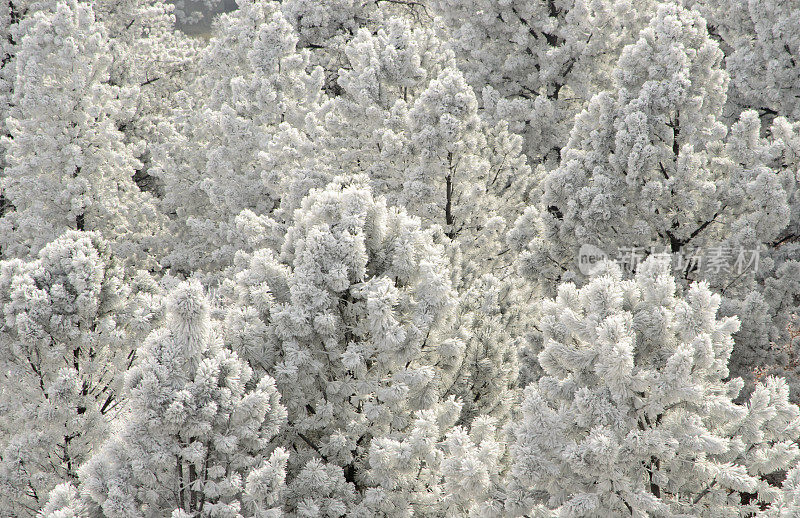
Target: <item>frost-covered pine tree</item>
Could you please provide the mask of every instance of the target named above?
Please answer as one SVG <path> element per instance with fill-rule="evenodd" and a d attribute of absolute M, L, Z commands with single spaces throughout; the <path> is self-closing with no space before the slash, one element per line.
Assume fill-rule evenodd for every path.
<path fill-rule="evenodd" d="M 460 282 L 468 283 L 490 272 L 495 278 L 482 281 L 491 284 L 509 280 L 511 254 L 505 254 L 501 236 L 525 205 L 532 179 L 522 151 L 522 138 L 509 132 L 506 124 L 487 125 L 479 118 L 474 94 L 454 66 L 452 54 L 432 30 L 399 17 L 390 17 L 373 33 L 363 27 L 344 47 L 346 62 L 337 75 L 338 95 L 325 101 L 307 122 L 305 131 L 284 131 L 272 140 L 262 156 L 263 176 L 272 186 L 268 191 L 280 193 L 280 203 L 268 221 L 255 211 L 245 211 L 236 218 L 237 227 L 249 242 L 267 242 L 262 236 L 283 230 L 290 225 L 294 211 L 311 188 L 321 188 L 337 174 L 368 173 L 375 192 L 386 197 L 390 204 L 406 207 L 409 212 L 422 218 L 423 224 L 445 226 L 448 237 L 458 241 L 452 253 L 462 261 Z M 463 304 L 474 307 L 482 303 L 472 299 Z"/>
<path fill-rule="evenodd" d="M 174 3 L 163 0 L 91 0 L 92 5 L 97 17 L 106 28 L 112 61 L 109 81 L 116 86 L 133 88 L 142 96 L 140 100 L 145 106 L 137 106 L 138 111 L 146 108 L 146 104 L 162 102 L 156 95 L 165 95 L 169 89 L 180 86 L 180 79 L 189 66 L 191 59 L 195 58 L 194 45 L 188 37 L 175 29 Z"/>
<path fill-rule="evenodd" d="M 800 433 L 800 409 L 788 401 L 789 389 L 781 378 L 770 378 L 756 387 L 746 404 L 733 403 L 744 383 L 738 378 L 730 378 L 727 366 L 738 321 L 734 317 L 717 318 L 720 296 L 712 293 L 704 282 L 693 284 L 683 296 L 679 295 L 668 261 L 649 259 L 638 269 L 634 280 L 624 281 L 616 265 L 608 264 L 581 289 L 570 283 L 561 284 L 555 299 L 544 301 L 541 322 L 545 345 L 538 357 L 546 375 L 526 388 L 519 420 L 513 425 L 512 464 L 505 509 L 509 515 L 522 516 L 541 505 L 558 510 L 558 516 L 751 516 L 781 496 L 767 475 L 796 467 L 800 454 L 796 442 Z"/>
<path fill-rule="evenodd" d="M 519 401 L 519 352 L 525 327 L 528 323 L 528 313 L 518 307 L 525 304 L 523 287 L 513 277 L 504 280 L 491 274 L 485 274 L 476 279 L 464 279 L 454 274 L 454 285 L 459 286 L 459 301 L 453 326 L 457 331 L 457 336 L 465 345 L 463 359 L 456 374 L 456 380 L 450 393 L 459 397 L 462 411 L 458 425 L 466 425 L 479 416 L 492 416 L 502 424 Z"/>
<path fill-rule="evenodd" d="M 709 20 L 709 31 L 719 38 L 726 54 L 725 67 L 731 77 L 731 102 L 737 109 L 756 109 L 763 118 L 771 119 L 778 114 L 796 120 L 800 117 L 800 64 L 797 59 L 800 54 L 800 28 L 797 22 L 800 17 L 800 7 L 796 3 L 777 0 L 752 0 L 745 2 L 730 2 L 723 0 L 694 1 L 690 3 Z"/>
<path fill-rule="evenodd" d="M 280 135 L 300 133 L 297 139 L 302 140 L 307 115 L 314 110 L 321 96 L 322 70 L 317 68 L 307 73 L 308 56 L 296 50 L 297 36 L 280 11 L 280 3 L 264 0 L 239 0 L 239 9 L 218 18 L 215 35 L 198 59 L 198 74 L 194 82 L 179 97 L 179 106 L 161 128 L 163 141 L 155 152 L 157 165 L 152 172 L 163 184 L 165 196 L 162 205 L 171 216 L 170 232 L 164 240 L 170 252 L 164 264 L 188 273 L 192 270 L 213 271 L 229 266 L 236 251 L 248 248 L 247 231 L 239 228 L 252 218 L 271 213 L 281 198 L 267 176 L 282 167 L 280 150 L 270 152 L 270 141 Z M 260 154 L 269 151 L 272 164 L 265 165 Z M 237 226 L 237 217 L 243 210 L 248 212 Z M 298 151 L 291 149 L 283 152 L 289 155 Z"/>
<path fill-rule="evenodd" d="M 708 37 L 704 20 L 695 12 L 672 5 L 663 5 L 636 43 L 625 48 L 616 67 L 617 91 L 598 94 L 577 118 L 560 167 L 545 177 L 541 202 L 521 219 L 512 240 L 531 247 L 523 256 L 524 270 L 549 282 L 551 289 L 568 270 L 578 270 L 574 260 L 581 244 L 590 243 L 612 252 L 631 245 L 648 249 L 652 244 L 667 245 L 669 252 L 676 253 L 726 237 L 739 217 L 752 213 L 749 230 L 767 240 L 775 237 L 787 220 L 786 196 L 778 176 L 758 161 L 758 155 L 748 156 L 750 139 L 736 136 L 754 131 L 752 118 L 744 119 L 730 137 L 735 139 L 727 149 L 723 140 L 728 130 L 719 120 L 725 101 L 727 76 L 721 67 L 722 53 L 715 42 Z M 739 164 L 739 157 L 751 163 Z"/>
<path fill-rule="evenodd" d="M 755 370 L 785 376 L 791 388 L 793 401 L 797 402 L 800 397 L 800 372 L 790 359 L 797 351 L 797 345 L 792 346 L 790 331 L 800 303 L 800 124 L 790 122 L 782 117 L 775 118 L 768 130 L 766 138 L 760 138 L 755 112 L 749 111 L 742 116 L 751 120 L 749 131 L 741 132 L 735 139 L 746 143 L 738 147 L 743 151 L 740 160 L 765 163 L 781 178 L 789 209 L 788 224 L 773 238 L 766 241 L 760 249 L 759 266 L 749 283 L 735 278 L 723 286 L 724 297 L 721 309 L 724 313 L 739 315 L 743 323 L 742 330 L 736 335 L 737 345 L 731 360 L 731 371 L 746 378 Z M 767 195 L 781 195 L 780 191 L 768 191 Z"/>
<path fill-rule="evenodd" d="M 114 115 L 115 123 L 134 157 L 141 162 L 136 167 L 134 179 L 140 189 L 152 192 L 159 191 L 158 182 L 148 174 L 150 163 L 149 145 L 154 136 L 157 121 L 171 105 L 170 100 L 182 86 L 190 60 L 194 56 L 195 47 L 187 36 L 175 30 L 171 4 L 162 0 L 92 0 L 85 3 L 91 4 L 97 19 L 106 29 L 109 64 L 108 83 L 115 87 L 112 94 L 119 103 Z M 31 19 L 36 12 L 54 12 L 59 0 L 3 0 L 0 4 L 0 119 L 0 135 L 9 136 L 5 122 L 12 104 L 17 74 L 16 55 L 25 32 L 32 26 Z M 14 207 L 0 192 L 0 215 Z M 0 165 L 7 150 L 0 146 Z"/>
<path fill-rule="evenodd" d="M 174 91 L 179 89 L 190 59 L 194 54 L 194 47 L 188 37 L 175 30 L 172 4 L 163 0 L 92 0 L 86 3 L 92 4 L 97 20 L 105 26 L 110 61 L 108 83 L 119 88 L 114 95 L 119 97 L 121 108 L 117 114 L 116 123 L 137 157 L 145 162 L 149 160 L 147 145 L 154 127 L 154 119 L 163 113 L 169 105 L 168 99 Z M 3 0 L 0 4 L 0 33 L 2 37 L 2 63 L 0 67 L 0 120 L 5 121 L 15 86 L 16 74 L 16 54 L 25 31 L 31 26 L 29 19 L 38 11 L 54 11 L 59 0 Z M 137 181 L 144 187 L 153 188 L 152 181 L 147 182 L 146 163 L 137 172 Z"/>
<path fill-rule="evenodd" d="M 479 115 L 477 98 L 457 68 L 450 51 L 433 30 L 417 26 L 401 18 L 389 18 L 374 35 L 362 28 L 345 49 L 349 65 L 340 71 L 338 82 L 342 93 L 324 104 L 317 118 L 325 124 L 317 145 L 334 171 L 363 172 L 369 175 L 376 193 L 385 195 L 390 203 L 407 207 L 410 213 L 421 217 L 425 224 L 442 226 L 449 237 L 461 239 L 465 256 L 483 265 L 477 276 L 503 264 L 497 256 L 502 249 L 502 240 L 497 238 L 504 232 L 505 220 L 513 220 L 527 202 L 533 179 L 522 152 L 522 139 L 509 131 L 506 123 L 488 124 Z M 480 258 L 473 257 L 476 250 L 481 250 Z"/>
<path fill-rule="evenodd" d="M 151 518 L 171 516 L 175 518 L 202 517 L 279 517 L 288 453 L 272 444 L 287 418 L 273 380 L 267 376 L 255 377 L 249 365 L 224 346 L 218 324 L 210 319 L 208 302 L 198 282 L 183 282 L 167 298 L 165 326 L 152 332 L 138 350 L 136 363 L 126 376 L 126 410 L 112 435 L 80 469 L 80 505 L 85 505 L 90 516 Z M 52 508 L 60 506 L 75 509 L 77 498 L 66 488 L 60 488 Z"/>
<path fill-rule="evenodd" d="M 14 57 L 16 53 L 16 39 L 13 32 L 19 20 L 20 15 L 19 8 L 12 0 L 4 0 L 0 5 L 0 55 L 2 59 L 0 63 L 0 121 L 5 121 L 10 104 L 16 72 Z M 6 205 L 4 197 L 0 193 L 0 217 L 6 211 Z M 2 134 L 6 136 L 6 130 L 4 122 L 1 127 Z M 0 148 L 0 157 L 6 152 Z M 0 164 L 5 164 L 1 160 Z"/>
<path fill-rule="evenodd" d="M 197 53 L 197 46 L 191 38 L 175 29 L 174 3 L 166 0 L 93 0 L 92 4 L 98 20 L 102 22 L 107 31 L 111 62 L 109 66 L 109 83 L 120 88 L 118 97 L 125 107 L 116 124 L 134 150 L 136 158 L 142 163 L 136 170 L 135 180 L 140 189 L 160 193 L 160 184 L 149 173 L 151 162 L 151 145 L 158 140 L 158 124 L 174 106 L 177 92 L 184 88 L 192 70 L 192 65 Z"/>
<path fill-rule="evenodd" d="M 431 80 L 446 67 L 453 65 L 452 54 L 430 29 L 416 26 L 401 18 L 391 18 L 374 33 L 366 29 L 360 29 L 344 48 L 346 63 L 338 72 L 337 85 L 340 93 L 322 106 L 318 118 L 324 125 L 325 132 L 321 135 L 319 145 L 332 169 L 344 172 L 363 172 L 369 175 L 377 192 L 386 194 L 392 202 L 398 201 L 405 174 L 415 166 L 415 154 L 411 148 L 409 110 Z"/>
<path fill-rule="evenodd" d="M 442 17 L 452 39 L 452 44 L 467 80 L 481 98 L 481 103 L 490 121 L 509 121 L 512 130 L 525 136 L 525 152 L 533 163 L 558 160 L 559 151 L 566 143 L 573 117 L 598 89 L 608 86 L 612 67 L 622 47 L 635 39 L 638 30 L 645 25 L 653 11 L 654 2 L 649 1 L 632 3 L 628 0 L 606 0 L 589 2 L 582 0 L 515 0 L 500 2 L 489 0 L 434 0 L 430 4 L 434 12 Z"/>
<path fill-rule="evenodd" d="M 85 504 L 81 500 L 77 490 L 73 484 L 64 482 L 58 485 L 51 491 L 47 502 L 41 509 L 37 515 L 37 518 L 86 518 L 88 515 L 88 510 Z"/>
<path fill-rule="evenodd" d="M 22 22 L 33 15 L 36 11 L 50 7 L 54 4 L 55 0 L 44 1 L 26 0 L 1 0 L 0 5 L 0 135 L 8 137 L 8 131 L 5 121 L 8 116 L 17 77 L 16 56 L 25 27 Z M 12 207 L 0 188 L 0 217 Z M 5 146 L 0 146 L 0 167 L 5 168 L 6 164 L 4 158 L 6 151 Z M 0 172 L 0 177 L 4 176 Z"/>
<path fill-rule="evenodd" d="M 362 28 L 345 48 L 348 65 L 340 70 L 338 81 L 342 93 L 322 106 L 317 117 L 323 124 L 323 131 L 318 138 L 318 147 L 333 171 L 367 173 L 376 192 L 386 196 L 390 203 L 407 207 L 410 213 L 421 217 L 424 223 L 441 225 L 449 237 L 454 238 L 463 232 L 470 249 L 485 248 L 500 242 L 495 233 L 502 232 L 504 215 L 514 219 L 524 206 L 531 178 L 522 150 L 522 139 L 509 132 L 506 124 L 488 125 L 479 117 L 477 98 L 456 67 L 451 52 L 432 30 L 416 26 L 401 18 L 391 18 L 374 34 Z M 492 253 L 486 249 L 481 260 L 490 260 Z"/>
<path fill-rule="evenodd" d="M 16 55 L 16 77 L 9 117 L 6 121 L 9 136 L 3 139 L 6 166 L 0 179 L 0 189 L 4 198 L 12 207 L 0 219 L 0 248 L 4 257 L 24 257 L 37 252 L 48 242 L 67 230 L 96 230 L 111 241 L 120 254 L 146 264 L 145 252 L 152 244 L 150 240 L 158 224 L 159 218 L 151 199 L 140 191 L 132 179 L 138 163 L 116 126 L 116 117 L 122 108 L 118 98 L 118 89 L 108 84 L 110 58 L 105 29 L 96 21 L 91 5 L 75 0 L 61 1 L 53 11 L 39 10 L 30 19 Z"/>
<path fill-rule="evenodd" d="M 739 272 L 734 266 L 739 254 L 769 247 L 783 236 L 792 214 L 788 203 L 797 184 L 795 169 L 778 165 L 785 142 L 768 142 L 760 136 L 761 125 L 756 112 L 746 112 L 729 128 L 721 121 L 728 77 L 721 67 L 723 56 L 716 42 L 709 37 L 704 19 L 695 11 L 665 3 L 635 43 L 624 48 L 615 71 L 616 90 L 597 94 L 577 118 L 559 167 L 544 177 L 541 202 L 528 208 L 508 238 L 521 253 L 522 272 L 539 283 L 548 294 L 560 280 L 584 279 L 577 262 L 581 245 L 593 245 L 617 257 L 633 250 L 640 258 L 654 251 L 674 254 L 682 280 L 706 279 L 725 295 L 725 313 L 732 314 L 748 306 L 754 318 L 745 319 L 734 360 L 743 364 L 769 356 L 767 334 L 758 330 L 759 326 L 772 326 L 770 313 L 758 299 L 761 279 L 767 276 L 775 263 L 768 261 Z M 713 254 L 716 249 L 721 254 L 716 266 L 690 261 L 693 254 Z M 736 374 L 744 374 L 737 365 Z"/>
<path fill-rule="evenodd" d="M 794 468 L 787 473 L 782 486 L 781 491 L 776 502 L 771 505 L 764 511 L 758 514 L 759 518 L 790 518 L 800 513 L 800 469 Z"/>
<path fill-rule="evenodd" d="M 22 22 L 31 17 L 35 12 L 45 9 L 52 9 L 57 0 L 1 0 L 0 5 L 0 54 L 2 58 L 0 62 L 0 113 L 3 122 L 8 115 L 8 110 L 13 92 L 16 75 L 15 57 L 25 28 Z"/>
<path fill-rule="evenodd" d="M 474 177 L 480 171 L 479 156 L 473 151 L 481 149 L 483 143 L 479 138 L 480 120 L 477 113 L 477 99 L 456 68 L 446 68 L 434 79 L 415 101 L 409 113 L 411 135 L 411 143 L 420 159 L 410 176 L 402 177 L 403 201 L 416 213 L 421 213 L 427 219 L 439 222 L 452 240 L 458 234 L 467 221 L 466 214 L 457 214 L 458 208 L 465 209 L 471 203 L 458 203 L 458 198 L 480 193 L 480 186 Z"/>
<path fill-rule="evenodd" d="M 522 149 L 522 138 L 509 132 L 506 125 L 488 126 L 479 116 L 475 95 L 454 66 L 452 55 L 434 31 L 395 17 L 388 19 L 374 35 L 363 28 L 344 49 L 350 66 L 341 70 L 337 81 L 343 91 L 322 106 L 317 118 L 325 125 L 316 142 L 329 171 L 356 171 L 368 174 L 375 192 L 385 196 L 389 204 L 405 207 L 408 212 L 421 218 L 423 225 L 441 227 L 452 267 L 452 282 L 459 293 L 458 324 L 470 359 L 459 370 L 459 386 L 473 395 L 464 398 L 464 416 L 502 408 L 495 403 L 513 400 L 494 389 L 515 377 L 514 331 L 505 327 L 518 316 L 513 304 L 518 294 L 512 282 L 511 254 L 505 254 L 502 237 L 507 226 L 523 209 L 532 180 Z M 280 211 L 291 210 L 298 204 L 283 204 Z M 321 170 L 310 165 L 303 170 Z"/>
<path fill-rule="evenodd" d="M 383 199 L 372 196 L 365 177 L 338 178 L 323 190 L 313 190 L 298 209 L 279 255 L 266 248 L 253 253 L 246 267 L 236 277 L 237 306 L 227 316 L 230 343 L 236 343 L 243 356 L 275 378 L 290 416 L 286 442 L 297 453 L 290 462 L 289 505 L 302 516 L 340 516 L 363 498 L 365 490 L 375 484 L 367 474 L 369 445 L 374 437 L 396 438 L 412 428 L 415 410 L 435 409 L 450 391 L 453 375 L 462 361 L 462 343 L 450 338 L 449 325 L 456 299 L 449 277 L 449 269 L 442 245 L 435 245 L 432 234 L 401 209 L 388 208 Z"/>
<path fill-rule="evenodd" d="M 410 430 L 403 434 L 377 438 L 371 442 L 369 456 L 369 477 L 377 483 L 377 487 L 368 489 L 359 511 L 365 516 L 384 516 L 396 518 L 416 516 L 432 517 L 499 516 L 499 507 L 490 505 L 498 501 L 503 489 L 501 474 L 505 466 L 507 448 L 494 418 L 483 416 L 476 419 L 467 428 L 455 425 L 463 411 L 459 402 L 449 398 L 435 408 L 418 412 Z"/>
<path fill-rule="evenodd" d="M 96 234 L 72 231 L 61 236 L 41 250 L 36 258 L 27 262 L 16 259 L 0 262 L 0 415 L 0 508 L 5 516 L 32 516 L 45 502 L 51 489 L 61 481 L 75 481 L 79 467 L 105 438 L 111 418 L 117 414 L 121 400 L 122 377 L 135 356 L 131 343 L 148 332 L 160 316 L 160 290 L 148 275 L 141 273 L 132 278 L 126 277 L 108 244 Z"/>
<path fill-rule="evenodd" d="M 374 34 L 390 23 L 390 19 L 400 17 L 412 22 L 419 27 L 432 25 L 433 18 L 423 3 L 392 0 L 388 1 L 356 0 L 282 0 L 281 10 L 297 32 L 299 48 L 311 50 L 312 63 L 322 66 L 325 72 L 325 90 L 329 95 L 336 96 L 342 93 L 337 81 L 341 71 L 348 68 L 347 47 L 362 29 Z"/>

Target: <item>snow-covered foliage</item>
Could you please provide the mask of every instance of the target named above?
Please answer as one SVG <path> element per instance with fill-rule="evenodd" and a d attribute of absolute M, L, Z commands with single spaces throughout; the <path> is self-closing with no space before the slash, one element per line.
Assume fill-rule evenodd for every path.
<path fill-rule="evenodd" d="M 504 231 L 505 219 L 513 220 L 522 209 L 530 187 L 530 171 L 522 154 L 522 138 L 508 131 L 507 124 L 490 125 L 480 118 L 475 94 L 455 65 L 452 53 L 431 28 L 413 26 L 403 18 L 391 18 L 374 34 L 362 28 L 346 46 L 347 67 L 340 70 L 338 81 L 342 93 L 323 105 L 317 117 L 323 124 L 323 133 L 317 137 L 317 147 L 326 157 L 325 163 L 336 172 L 368 174 L 376 192 L 386 196 L 389 203 L 405 207 L 425 223 L 441 225 L 451 239 L 463 234 L 470 243 L 469 249 L 502 245 L 502 240 L 496 238 Z"/>
<path fill-rule="evenodd" d="M 369 475 L 380 487 L 367 491 L 364 501 L 369 516 L 409 517 L 414 516 L 453 517 L 482 512 L 498 486 L 502 462 L 506 449 L 492 417 L 480 417 L 474 421 L 469 430 L 455 425 L 461 411 L 460 404 L 451 398 L 435 408 L 419 412 L 410 431 L 400 438 L 379 438 L 372 441 L 369 457 L 370 466 Z"/>
<path fill-rule="evenodd" d="M 800 285 L 800 7 L 787 0 L 0 0 L 0 517 L 85 518 L 597 517 L 788 517 L 800 511 Z"/>
<path fill-rule="evenodd" d="M 705 283 L 696 283 L 680 297 L 668 263 L 651 258 L 640 267 L 634 280 L 624 281 L 618 268 L 609 268 L 578 289 L 572 282 L 560 285 L 556 299 L 544 301 L 542 321 L 544 347 L 539 357 L 545 376 L 525 389 L 521 420 L 513 426 L 512 463 L 507 508 L 518 516 L 542 500 L 547 506 L 559 508 L 559 516 L 704 516 L 751 516 L 779 496 L 767 475 L 796 466 L 800 455 L 796 442 L 800 435 L 800 410 L 789 402 L 786 382 L 773 377 L 758 385 L 744 406 L 733 402 L 744 384 L 739 378 L 730 378 L 727 366 L 739 322 L 733 317 L 717 318 L 720 296 L 711 293 Z"/>
<path fill-rule="evenodd" d="M 32 516 L 47 499 L 48 492 L 60 481 L 74 481 L 80 464 L 85 462 L 105 437 L 112 417 L 117 416 L 122 396 L 122 378 L 134 358 L 134 343 L 151 329 L 160 317 L 160 289 L 144 271 L 132 278 L 125 275 L 108 244 L 96 234 L 71 231 L 45 246 L 34 260 L 27 262 L 15 259 L 0 262 L 0 383 L 1 390 L 0 411 L 0 508 L 14 516 Z"/>
<path fill-rule="evenodd" d="M 745 313 L 734 359 L 736 375 L 771 356 L 769 341 L 775 337 L 773 317 L 793 304 L 798 292 L 786 281 L 797 268 L 787 257 L 771 257 L 771 251 L 757 268 L 733 268 L 742 253 L 751 257 L 754 250 L 770 251 L 785 236 L 797 198 L 797 166 L 784 163 L 793 135 L 785 120 L 777 120 L 769 139 L 761 138 L 762 127 L 756 112 L 746 110 L 729 129 L 722 121 L 728 75 L 722 67 L 723 52 L 709 35 L 704 19 L 695 11 L 663 4 L 635 44 L 624 47 L 615 70 L 616 91 L 600 92 L 577 117 L 559 167 L 544 177 L 540 202 L 528 208 L 509 237 L 520 253 L 522 272 L 550 294 L 558 281 L 584 278 L 576 260 L 583 245 L 593 245 L 609 253 L 637 250 L 640 258 L 655 252 L 673 254 L 682 280 L 706 279 L 726 296 L 726 313 Z M 762 297 L 773 276 L 784 277 L 785 292 L 768 304 Z M 718 250 L 717 263 L 700 264 L 689 259 L 700 250 L 711 256 Z M 795 251 L 790 242 L 785 250 Z"/>
<path fill-rule="evenodd" d="M 125 106 L 124 114 L 116 123 L 135 150 L 137 159 L 141 162 L 134 178 L 142 190 L 157 192 L 160 186 L 149 173 L 151 157 L 151 144 L 156 137 L 158 125 L 177 101 L 175 94 L 181 89 L 187 77 L 196 53 L 196 47 L 187 36 L 174 30 L 175 22 L 172 3 L 168 0 L 92 0 L 97 19 L 107 28 L 110 46 L 109 84 L 120 88 L 119 98 Z"/>
<path fill-rule="evenodd" d="M 431 232 L 421 229 L 420 222 L 400 210 L 386 207 L 385 201 L 372 195 L 364 177 L 342 178 L 322 190 L 313 190 L 297 210 L 279 254 L 267 249 L 256 251 L 243 271 L 236 275 L 236 307 L 228 314 L 229 341 L 236 343 L 244 357 L 274 376 L 290 416 L 286 439 L 297 453 L 290 463 L 294 471 L 307 469 L 310 462 L 324 469 L 320 461 L 339 468 L 330 476 L 345 477 L 348 494 L 337 498 L 336 506 L 346 503 L 353 489 L 361 491 L 371 484 L 365 473 L 365 461 L 372 437 L 401 433 L 412 427 L 413 411 L 434 408 L 448 388 L 451 374 L 462 360 L 463 344 L 449 337 L 449 321 L 456 301 L 442 247 L 434 243 Z M 304 491 L 300 505 L 333 506 L 326 494 L 294 484 L 296 491 Z"/>
<path fill-rule="evenodd" d="M 98 22 L 102 23 L 106 30 L 105 36 L 108 65 L 108 84 L 115 87 L 112 93 L 120 102 L 120 107 L 114 115 L 114 121 L 134 155 L 142 163 L 137 165 L 135 180 L 142 189 L 153 191 L 158 187 L 147 173 L 149 165 L 149 142 L 152 137 L 156 119 L 166 111 L 170 105 L 167 98 L 180 87 L 180 83 L 193 55 L 193 46 L 186 36 L 173 30 L 172 5 L 164 0 L 92 0 L 91 4 Z M 51 12 L 56 9 L 58 2 L 54 0 L 4 0 L 0 5 L 0 40 L 2 60 L 0 64 L 0 117 L 2 121 L 2 135 L 8 136 L 8 129 L 5 124 L 13 98 L 17 73 L 16 56 L 25 33 L 32 27 L 34 14 L 38 12 Z M 9 208 L 0 195 L 0 215 Z M 0 156 L 5 155 L 5 149 L 0 149 Z"/>
<path fill-rule="evenodd" d="M 505 328 L 518 317 L 518 310 L 512 308 L 522 290 L 512 277 L 512 257 L 501 238 L 524 207 L 533 184 L 522 148 L 522 137 L 510 132 L 504 122 L 491 127 L 479 116 L 477 99 L 457 67 L 445 43 L 430 29 L 415 26 L 405 19 L 391 18 L 374 34 L 362 28 L 345 49 L 349 67 L 341 69 L 337 80 L 343 91 L 323 105 L 317 118 L 325 125 L 315 141 L 329 172 L 364 172 L 376 193 L 384 195 L 390 204 L 402 207 L 420 218 L 424 226 L 441 227 L 452 267 L 452 284 L 460 291 L 457 327 L 461 329 L 467 357 L 459 371 L 463 388 L 472 383 L 473 400 L 465 402 L 464 412 L 468 414 L 476 406 L 503 408 L 484 399 L 489 390 L 487 384 L 498 386 L 515 382 L 514 330 Z M 321 178 L 301 173 L 296 185 L 311 186 Z M 315 161 L 302 170 L 320 173 Z M 283 203 L 281 211 L 292 211 L 296 205 Z M 499 390 L 491 396 L 510 402 Z"/>
<path fill-rule="evenodd" d="M 527 155 L 534 162 L 558 159 L 559 150 L 566 144 L 573 117 L 598 89 L 609 83 L 611 66 L 624 45 L 632 42 L 653 13 L 654 1 L 606 0 L 595 1 L 575 0 L 513 0 L 500 2 L 492 0 L 433 0 L 431 4 L 449 28 L 455 50 L 468 81 L 482 97 L 483 106 L 491 119 L 507 121 L 514 130 L 525 137 Z"/>
<path fill-rule="evenodd" d="M 774 239 L 789 220 L 786 195 L 778 175 L 764 164 L 749 146 L 760 144 L 758 119 L 747 115 L 732 129 L 726 146 L 726 128 L 719 120 L 726 97 L 727 73 L 721 68 L 722 53 L 707 33 L 704 20 L 695 12 L 665 4 L 636 43 L 625 48 L 616 67 L 616 91 L 597 94 L 576 120 L 560 167 L 544 177 L 542 198 L 538 206 L 530 206 L 511 237 L 514 243 L 529 248 L 522 255 L 524 271 L 552 288 L 568 270 L 578 270 L 574 260 L 581 245 L 587 243 L 614 251 L 628 246 L 649 249 L 652 244 L 667 245 L 671 253 L 733 237 L 736 231 L 749 233 L 734 242 L 755 238 L 762 242 Z M 748 225 L 742 225 L 741 218 L 749 218 Z M 743 165 L 738 158 L 749 159 Z"/>
<path fill-rule="evenodd" d="M 146 265 L 145 253 L 152 244 L 151 239 L 159 219 L 150 196 L 140 191 L 132 178 L 139 163 L 115 124 L 126 108 L 120 101 L 120 89 L 109 85 L 110 52 L 104 26 L 96 21 L 91 6 L 81 1 L 60 1 L 54 11 L 38 11 L 30 19 L 16 53 L 16 78 L 9 118 L 5 120 L 10 135 L 2 140 L 6 164 L 0 184 L 5 202 L 13 206 L 0 217 L 0 250 L 4 257 L 27 257 L 67 230 L 95 230 L 111 240 L 119 253 Z"/>
<path fill-rule="evenodd" d="M 726 55 L 726 67 L 731 77 L 731 100 L 738 109 L 754 109 L 771 118 L 778 114 L 797 120 L 800 116 L 800 107 L 797 102 L 800 91 L 800 64 L 797 59 L 800 54 L 800 27 L 797 22 L 800 17 L 800 4 L 778 0 L 750 0 L 746 2 L 732 2 L 725 0 L 693 1 L 689 2 L 706 17 L 710 26 L 710 32 L 722 42 Z"/>
<path fill-rule="evenodd" d="M 300 140 L 306 124 L 306 115 L 313 111 L 321 96 L 322 74 L 321 68 L 307 73 L 308 57 L 296 50 L 297 37 L 281 13 L 279 3 L 265 0 L 239 0 L 239 10 L 221 16 L 217 24 L 217 33 L 198 58 L 202 72 L 178 97 L 178 105 L 167 123 L 162 125 L 162 142 L 155 151 L 157 165 L 151 172 L 163 183 L 164 195 L 162 206 L 171 217 L 169 233 L 165 238 L 165 245 L 170 251 L 165 264 L 184 271 L 215 271 L 231 264 L 235 252 L 248 246 L 246 230 L 241 230 L 241 211 L 258 216 L 269 214 L 279 202 L 281 194 L 269 180 L 272 170 L 281 168 L 282 154 L 265 158 L 279 163 L 267 164 L 261 155 L 270 149 L 270 139 L 282 139 L 282 134 L 300 134 L 295 137 Z"/>
<path fill-rule="evenodd" d="M 281 8 L 286 18 L 297 31 L 299 48 L 310 49 L 312 62 L 323 67 L 325 71 L 325 91 L 335 96 L 341 93 L 337 80 L 342 69 L 348 69 L 348 47 L 362 29 L 373 35 L 397 16 L 416 21 L 432 21 L 430 14 L 422 2 L 402 0 L 281 0 Z"/>
<path fill-rule="evenodd" d="M 80 470 L 80 493 L 92 516 L 115 517 L 211 517 L 226 516 L 257 517 L 279 516 L 288 453 L 271 442 L 286 421 L 286 414 L 273 380 L 267 376 L 255 377 L 251 368 L 222 343 L 220 325 L 209 318 L 209 304 L 198 282 L 184 282 L 175 288 L 166 301 L 166 325 L 152 332 L 139 348 L 136 364 L 127 374 L 125 382 L 127 405 L 117 429 Z M 56 496 L 74 507 L 74 498 L 62 498 L 63 488 Z"/>

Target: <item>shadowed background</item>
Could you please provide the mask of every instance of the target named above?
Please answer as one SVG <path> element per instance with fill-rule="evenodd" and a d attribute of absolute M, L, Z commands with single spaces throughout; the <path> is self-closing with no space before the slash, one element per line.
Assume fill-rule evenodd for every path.
<path fill-rule="evenodd" d="M 211 30 L 211 25 L 215 16 L 220 13 L 231 11 L 237 8 L 236 0 L 172 0 L 176 7 L 177 27 L 185 33 L 199 36 L 207 33 Z"/>

